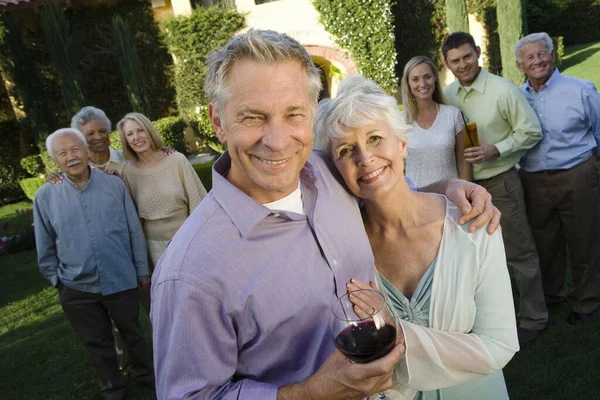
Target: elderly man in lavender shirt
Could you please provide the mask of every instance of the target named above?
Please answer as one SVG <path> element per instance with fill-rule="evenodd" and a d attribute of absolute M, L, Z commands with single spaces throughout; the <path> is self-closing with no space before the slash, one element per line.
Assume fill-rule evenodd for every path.
<path fill-rule="evenodd" d="M 288 36 L 270 31 L 251 30 L 232 39 L 209 59 L 205 88 L 212 100 L 208 111 L 215 131 L 229 149 L 213 167 L 213 189 L 179 230 L 159 262 L 153 276 L 151 316 L 153 327 L 158 399 L 361 399 L 391 386 L 392 371 L 405 351 L 400 343 L 385 357 L 367 364 L 352 364 L 335 348 L 329 327 L 332 299 L 345 293 L 345 285 L 352 277 L 367 281 L 374 277 L 374 262 L 356 201 L 333 176 L 322 155 L 312 151 L 312 119 L 321 85 L 319 73 L 304 48 Z M 464 202 L 468 220 L 485 208 L 476 226 L 483 226 L 494 216 L 490 230 L 497 226 L 499 215 L 494 213 L 488 194 L 476 185 L 455 180 L 452 185 L 442 184 L 436 189 L 449 191 Z M 478 199 L 479 205 L 471 207 L 464 196 L 465 192 Z"/>
<path fill-rule="evenodd" d="M 572 310 L 568 317 L 570 324 L 576 324 L 592 321 L 592 313 L 600 306 L 600 246 L 599 205 L 600 189 L 598 161 L 596 155 L 600 141 L 600 95 L 592 82 L 563 75 L 555 67 L 555 56 L 552 41 L 548 34 L 543 32 L 529 35 L 519 40 L 515 46 L 515 53 L 518 67 L 529 79 L 520 89 L 535 111 L 542 125 L 543 139 L 527 152 L 520 161 L 522 180 L 529 221 L 534 235 L 539 256 L 546 302 L 550 306 L 556 306 L 568 297 Z M 572 291 L 567 291 L 566 278 L 567 254 L 570 259 L 570 264 L 575 287 Z"/>

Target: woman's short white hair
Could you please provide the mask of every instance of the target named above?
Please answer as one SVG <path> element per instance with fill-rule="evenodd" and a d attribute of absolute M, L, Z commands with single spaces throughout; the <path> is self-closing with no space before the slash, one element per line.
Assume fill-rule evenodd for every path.
<path fill-rule="evenodd" d="M 341 81 L 336 98 L 330 99 L 325 99 L 320 102 L 316 112 L 313 127 L 315 147 L 330 154 L 332 140 L 347 137 L 349 133 L 344 131 L 344 127 L 353 128 L 359 128 L 377 121 L 384 121 L 390 126 L 398 137 L 407 139 L 409 128 L 402 113 L 398 108 L 396 100 L 391 96 L 387 94 L 374 82 L 360 75 L 350 75 Z"/>
<path fill-rule="evenodd" d="M 111 132 L 111 123 L 106 115 L 103 110 L 97 108 L 92 106 L 87 106 L 82 108 L 79 112 L 72 117 L 71 124 L 71 128 L 79 130 L 81 133 L 82 129 L 82 126 L 86 124 L 91 121 L 97 120 L 102 122 L 106 128 L 107 132 Z"/>
<path fill-rule="evenodd" d="M 51 157 L 56 160 L 53 147 L 53 144 L 56 139 L 62 136 L 67 135 L 75 136 L 77 138 L 81 141 L 84 147 L 83 147 L 86 152 L 88 151 L 88 145 L 86 140 L 83 134 L 79 130 L 72 128 L 63 128 L 58 130 L 57 130 L 48 136 L 45 143 L 46 144 L 46 148 Z"/>
<path fill-rule="evenodd" d="M 554 46 L 551 37 L 545 32 L 540 32 L 538 33 L 533 33 L 526 36 L 519 40 L 516 44 L 514 50 L 515 56 L 517 61 L 521 62 L 520 50 L 525 44 L 532 43 L 540 41 L 544 41 L 548 54 L 554 50 Z"/>
<path fill-rule="evenodd" d="M 306 71 L 308 75 L 308 91 L 310 102 L 316 104 L 322 85 L 320 72 L 316 67 L 305 48 L 296 40 L 284 34 L 269 30 L 250 29 L 246 32 L 235 36 L 222 47 L 207 58 L 207 72 L 204 87 L 206 93 L 218 112 L 222 114 L 230 95 L 227 81 L 229 73 L 236 60 L 246 59 L 268 65 L 294 60 L 298 61 Z"/>

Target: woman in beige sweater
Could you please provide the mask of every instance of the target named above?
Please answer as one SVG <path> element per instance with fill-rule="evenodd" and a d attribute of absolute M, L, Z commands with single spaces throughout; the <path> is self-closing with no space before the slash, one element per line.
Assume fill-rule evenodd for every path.
<path fill-rule="evenodd" d="M 146 238 L 149 256 L 149 266 L 151 272 L 171 239 L 185 220 L 204 197 L 207 192 L 188 160 L 183 154 L 175 152 L 168 156 L 162 150 L 164 144 L 157 131 L 148 118 L 138 113 L 128 113 L 117 125 L 122 145 L 124 156 L 127 161 L 122 171 L 122 177 L 136 205 Z M 149 311 L 149 296 L 144 307 Z"/>

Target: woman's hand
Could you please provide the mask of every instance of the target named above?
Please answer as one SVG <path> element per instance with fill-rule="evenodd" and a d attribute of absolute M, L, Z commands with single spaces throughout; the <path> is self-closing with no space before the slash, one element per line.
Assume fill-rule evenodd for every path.
<path fill-rule="evenodd" d="M 49 174 L 48 174 L 46 178 L 46 182 L 48 183 L 55 184 L 60 184 L 64 181 L 60 172 L 53 172 Z"/>
<path fill-rule="evenodd" d="M 354 306 L 353 310 L 359 318 L 364 319 L 373 317 L 376 312 L 380 310 L 385 313 L 389 313 L 384 300 L 380 296 L 372 292 L 373 291 L 380 292 L 372 281 L 369 285 L 368 285 L 356 279 L 351 279 L 346 286 L 349 293 L 349 299 Z M 400 344 L 405 345 L 404 331 L 397 320 L 397 335 L 396 344 Z M 387 315 L 385 316 L 391 319 L 396 319 L 396 315 Z M 372 291 L 364 291 L 356 292 L 362 289 L 367 289 Z M 392 305 L 386 305 L 389 307 Z"/>
<path fill-rule="evenodd" d="M 106 168 L 104 171 L 105 174 L 109 175 L 113 175 L 119 178 L 121 178 L 121 177 L 118 171 L 114 169 Z"/>

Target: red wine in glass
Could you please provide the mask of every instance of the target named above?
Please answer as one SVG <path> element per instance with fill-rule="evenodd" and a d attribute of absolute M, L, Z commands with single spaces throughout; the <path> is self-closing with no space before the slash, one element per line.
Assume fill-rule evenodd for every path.
<path fill-rule="evenodd" d="M 343 354 L 351 361 L 359 363 L 368 363 L 383 357 L 393 349 L 397 338 L 397 319 L 385 297 L 382 293 L 374 289 L 361 289 L 347 293 L 340 298 L 334 298 L 330 325 L 336 347 Z M 378 399 L 386 399 L 385 393 L 379 393 Z"/>
<path fill-rule="evenodd" d="M 343 353 L 348 359 L 358 363 L 367 363 L 378 359 L 386 355 L 393 349 L 396 339 L 396 327 L 386 323 L 381 327 L 378 328 L 373 320 L 369 319 L 355 324 L 351 324 L 338 333 L 335 339 L 335 344 L 339 351 Z"/>

